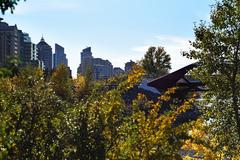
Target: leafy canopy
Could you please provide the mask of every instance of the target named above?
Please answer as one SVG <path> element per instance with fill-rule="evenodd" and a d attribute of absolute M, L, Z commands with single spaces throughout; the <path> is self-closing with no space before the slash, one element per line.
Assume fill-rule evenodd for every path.
<path fill-rule="evenodd" d="M 172 99 L 175 89 L 170 89 L 155 102 L 148 100 L 145 95 L 140 94 L 132 101 L 126 104 L 123 97 L 127 92 L 140 83 L 145 71 L 139 66 L 135 66 L 133 70 L 127 74 L 112 78 L 108 80 L 91 83 L 87 86 L 84 77 L 80 76 L 72 81 L 67 76 L 66 67 L 60 66 L 53 74 L 50 79 L 45 78 L 42 71 L 31 67 L 20 70 L 19 74 L 12 77 L 0 77 L 0 159 L 87 159 L 172 159 L 181 159 L 179 152 L 191 123 L 185 123 L 175 127 L 172 125 L 178 116 L 190 108 L 194 102 L 194 98 L 190 98 L 182 103 L 173 103 Z M 159 114 L 163 103 L 167 103 L 171 104 L 169 110 L 163 113 Z M 67 95 L 67 99 L 61 92 L 72 93 Z"/>
<path fill-rule="evenodd" d="M 184 55 L 199 62 L 199 66 L 193 74 L 199 79 L 206 84 L 209 89 L 204 96 L 204 101 L 200 104 L 203 114 L 204 119 L 209 125 L 207 132 L 211 139 L 216 139 L 218 145 L 217 150 L 223 152 L 223 147 L 224 149 L 225 156 L 232 156 L 236 155 L 236 151 L 240 143 L 240 104 L 239 100 L 240 92 L 240 27 L 239 23 L 240 17 L 240 0 L 220 0 L 213 6 L 211 14 L 211 21 L 209 24 L 202 21 L 199 25 L 194 28 L 196 39 L 190 44 L 195 48 Z"/>
<path fill-rule="evenodd" d="M 14 10 L 16 5 L 17 5 L 20 0 L 1 0 L 0 3 L 0 8 L 3 15 L 9 8 L 11 11 L 12 14 Z"/>
<path fill-rule="evenodd" d="M 150 47 L 144 56 L 144 58 L 142 61 L 142 65 L 144 69 L 145 70 L 148 77 L 152 77 L 155 78 L 155 77 L 164 75 L 168 73 L 171 68 L 171 62 L 170 64 L 171 59 L 169 54 L 167 54 L 163 47 Z"/>

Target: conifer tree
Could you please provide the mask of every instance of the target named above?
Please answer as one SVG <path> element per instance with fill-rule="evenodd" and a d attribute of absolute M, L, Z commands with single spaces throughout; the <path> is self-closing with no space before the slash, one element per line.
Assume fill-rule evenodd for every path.
<path fill-rule="evenodd" d="M 155 77 L 164 75 L 168 73 L 171 68 L 171 64 L 170 62 L 171 60 L 170 55 L 167 54 L 163 47 L 150 47 L 146 53 L 143 60 L 142 61 L 142 65 L 144 69 L 145 70 L 148 77 Z"/>

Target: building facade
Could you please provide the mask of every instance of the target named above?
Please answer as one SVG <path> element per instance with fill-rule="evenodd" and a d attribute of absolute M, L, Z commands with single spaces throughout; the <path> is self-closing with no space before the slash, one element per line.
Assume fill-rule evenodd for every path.
<path fill-rule="evenodd" d="M 99 80 L 106 79 L 112 76 L 113 74 L 113 67 L 110 61 L 101 59 L 102 58 L 94 58 L 92 55 L 91 47 L 86 47 L 88 48 L 83 49 L 81 53 L 81 64 L 79 65 L 78 72 L 79 74 L 86 75 L 86 74 L 88 71 L 92 72 L 92 78 L 95 80 Z"/>
<path fill-rule="evenodd" d="M 5 66 L 10 58 L 15 57 L 19 57 L 20 51 L 20 37 L 19 32 L 16 25 L 12 26 L 10 26 L 6 23 L 1 21 L 4 19 L 0 18 L 0 66 Z"/>
<path fill-rule="evenodd" d="M 43 62 L 44 65 L 44 69 L 46 72 L 50 72 L 51 71 L 53 66 L 52 63 L 52 49 L 50 45 L 46 43 L 43 37 L 42 37 L 40 42 L 37 44 L 38 54 L 38 59 Z"/>
<path fill-rule="evenodd" d="M 78 73 L 83 75 L 87 75 L 86 74 L 88 70 L 93 70 L 93 59 L 94 59 L 92 55 L 91 48 L 92 47 L 88 47 L 84 49 L 83 49 L 81 53 L 80 52 L 81 58 L 81 63 L 78 69 Z"/>
<path fill-rule="evenodd" d="M 6 23 L 1 21 L 4 20 L 0 18 L 0 66 L 4 66 L 8 64 L 9 59 L 13 58 L 18 60 L 17 65 L 22 66 L 33 65 L 42 68 L 43 66 L 42 62 L 38 60 L 38 51 L 36 45 L 31 42 L 31 39 L 28 33 L 24 33 L 20 30 L 18 29 L 16 25 L 12 26 L 10 26 Z"/>
<path fill-rule="evenodd" d="M 22 33 L 23 38 L 21 38 L 21 40 L 23 39 L 23 42 L 21 42 L 22 49 L 21 50 L 23 51 L 20 51 L 20 58 L 23 66 L 31 65 L 37 67 L 42 68 L 40 69 L 44 69 L 43 61 L 40 61 L 38 58 L 38 52 L 37 45 L 33 43 L 32 44 L 31 38 L 28 33 Z"/>
<path fill-rule="evenodd" d="M 30 34 L 24 33 L 20 30 L 19 29 L 20 41 L 20 62 L 22 66 L 26 66 L 31 64 L 32 57 L 34 53 L 32 44 L 31 39 L 29 35 Z"/>
<path fill-rule="evenodd" d="M 125 72 L 127 72 L 131 70 L 132 70 L 133 67 L 136 63 L 131 60 L 129 62 L 125 63 Z"/>
<path fill-rule="evenodd" d="M 53 68 L 56 68 L 58 65 L 63 64 L 66 66 L 68 66 L 68 59 L 66 57 L 66 53 L 65 55 L 64 49 L 63 47 L 57 44 L 55 44 L 55 52 L 53 56 Z"/>
<path fill-rule="evenodd" d="M 124 73 L 124 70 L 119 67 L 115 67 L 114 69 L 113 67 L 113 75 L 115 76 L 120 75 Z"/>
<path fill-rule="evenodd" d="M 100 58 L 94 58 L 93 61 L 93 77 L 96 81 L 97 80 L 107 79 L 113 75 L 113 67 L 111 63 L 112 62 L 107 61 L 109 60 L 104 60 Z"/>

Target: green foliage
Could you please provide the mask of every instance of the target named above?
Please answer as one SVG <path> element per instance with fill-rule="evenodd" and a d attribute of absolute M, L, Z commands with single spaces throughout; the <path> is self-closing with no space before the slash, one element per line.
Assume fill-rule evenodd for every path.
<path fill-rule="evenodd" d="M 240 144 L 231 149 L 234 154 L 235 151 L 235 154 L 228 155 L 226 152 L 229 152 L 230 149 L 226 146 L 222 147 L 223 146 L 219 145 L 219 140 L 217 136 L 209 136 L 208 130 L 209 126 L 204 120 L 200 118 L 196 121 L 192 123 L 194 123 L 191 130 L 188 133 L 188 134 L 190 138 L 186 140 L 184 145 L 183 145 L 182 149 L 186 151 L 194 151 L 194 156 L 192 156 L 192 158 L 187 155 L 184 158 L 184 160 L 191 160 L 198 159 L 198 157 L 202 157 L 204 159 L 217 159 L 221 160 L 226 159 L 231 159 L 236 160 L 240 158 L 239 152 L 240 146 Z M 218 148 L 221 147 L 221 149 Z"/>
<path fill-rule="evenodd" d="M 63 102 L 57 97 L 43 78 L 43 74 L 41 70 L 30 68 L 23 69 L 18 77 L 1 79 L 0 94 L 1 98 L 0 107 L 0 117 L 1 121 L 0 128 L 0 155 L 2 155 L 3 159 L 60 159 L 56 157 L 63 155 L 59 150 L 59 138 L 57 137 L 58 129 L 61 121 L 62 111 L 65 107 Z"/>
<path fill-rule="evenodd" d="M 143 60 L 142 61 L 142 65 L 146 72 L 147 76 L 152 77 L 156 77 L 164 75 L 168 73 L 171 68 L 171 64 L 170 62 L 171 60 L 170 55 L 167 54 L 163 47 L 150 47 L 146 53 Z"/>
<path fill-rule="evenodd" d="M 218 146 L 215 149 L 223 152 L 223 147 L 227 148 L 224 152 L 226 157 L 230 157 L 240 153 L 236 153 L 236 152 L 240 142 L 240 116 L 239 112 L 240 108 L 239 98 L 240 92 L 240 29 L 239 21 L 240 17 L 240 4 L 239 0 L 222 0 L 217 2 L 213 8 L 211 14 L 211 23 L 209 24 L 201 21 L 200 25 L 195 27 L 195 32 L 196 40 L 190 44 L 196 49 L 190 51 L 189 53 L 183 53 L 188 57 L 199 61 L 200 66 L 195 70 L 194 75 L 206 84 L 209 90 L 205 95 L 204 100 L 201 104 L 204 118 L 209 124 L 208 136 L 212 139 L 217 139 Z"/>
<path fill-rule="evenodd" d="M 86 72 L 84 76 L 85 76 L 86 82 L 87 87 L 89 87 L 89 86 L 93 80 L 93 68 L 91 67 L 87 67 L 87 68 Z"/>
<path fill-rule="evenodd" d="M 16 5 L 17 5 L 20 0 L 1 0 L 0 3 L 0 8 L 3 14 L 5 13 L 5 10 L 6 12 L 9 8 L 11 11 L 11 13 L 13 13 L 13 9 L 14 11 Z"/>
<path fill-rule="evenodd" d="M 0 67 L 0 78 L 3 77 L 12 77 L 16 75 L 18 75 L 19 71 L 19 68 L 18 67 L 20 62 L 18 57 L 16 56 L 12 56 L 7 59 L 7 63 L 4 67 Z"/>
<path fill-rule="evenodd" d="M 161 106 L 163 102 L 171 103 L 171 96 L 175 91 L 175 89 L 171 89 L 156 102 L 149 101 L 145 96 L 140 94 L 135 100 L 130 103 L 126 104 L 122 96 L 130 89 L 140 83 L 141 79 L 144 75 L 143 69 L 139 66 L 135 66 L 130 73 L 104 81 L 99 81 L 86 88 L 85 78 L 81 75 L 71 83 L 70 82 L 64 66 L 60 66 L 53 74 L 50 80 L 45 79 L 42 71 L 31 67 L 20 70 L 19 75 L 12 77 L 6 77 L 0 79 L 0 154 L 0 159 L 75 159 L 85 159 L 83 160 L 101 159 L 181 159 L 179 152 L 190 124 L 186 123 L 175 127 L 172 126 L 178 115 L 190 108 L 194 100 L 190 99 L 179 105 L 173 103 L 170 110 L 160 115 Z M 69 100 L 59 92 L 71 92 Z M 142 108 L 148 109 L 143 112 Z"/>
<path fill-rule="evenodd" d="M 119 129 L 120 134 L 115 146 L 113 146 L 109 153 L 110 159 L 174 159 L 182 159 L 179 153 L 179 149 L 180 149 L 189 124 L 184 124 L 177 127 L 172 127 L 172 125 L 178 115 L 184 112 L 191 106 L 192 100 L 186 101 L 177 109 L 170 110 L 162 115 L 159 115 L 159 111 L 161 108 L 161 103 L 166 100 L 161 99 L 157 102 L 148 101 L 144 95 L 139 94 L 136 100 L 132 102 L 130 113 L 127 117 L 124 117 L 124 122 Z M 148 108 L 149 112 L 146 117 L 146 112 L 140 109 L 143 105 Z M 162 96 L 170 96 L 174 93 L 174 89 L 171 89 L 166 95 Z"/>
<path fill-rule="evenodd" d="M 64 65 L 62 64 L 58 66 L 55 71 L 53 71 L 51 78 L 52 85 L 53 89 L 56 93 L 56 94 L 64 99 L 66 99 L 70 98 L 71 94 L 71 83 L 72 83 L 70 78 L 70 74 L 69 69 Z"/>
<path fill-rule="evenodd" d="M 3 77 L 8 77 L 12 76 L 12 71 L 11 70 L 7 68 L 1 67 L 0 70 L 0 78 Z"/>
<path fill-rule="evenodd" d="M 73 80 L 74 90 L 75 93 L 73 94 L 79 99 L 80 99 L 85 95 L 87 94 L 88 88 L 87 84 L 86 79 L 85 77 L 81 75 L 77 75 L 77 78 Z"/>

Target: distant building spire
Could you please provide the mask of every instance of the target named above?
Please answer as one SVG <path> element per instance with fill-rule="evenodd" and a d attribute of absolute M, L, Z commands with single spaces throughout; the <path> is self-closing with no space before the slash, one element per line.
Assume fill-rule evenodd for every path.
<path fill-rule="evenodd" d="M 45 41 L 43 37 L 43 36 L 42 34 L 41 42 L 44 42 Z"/>

